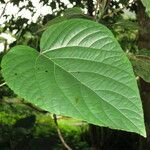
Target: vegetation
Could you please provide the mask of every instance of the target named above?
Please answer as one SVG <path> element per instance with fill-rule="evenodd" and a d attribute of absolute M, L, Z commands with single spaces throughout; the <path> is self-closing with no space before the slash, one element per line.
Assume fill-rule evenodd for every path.
<path fill-rule="evenodd" d="M 60 149 L 64 149 L 64 147 L 59 140 L 55 125 L 50 114 L 49 113 L 45 114 L 42 114 L 38 112 L 36 112 L 24 105 L 20 104 L 14 104 L 12 108 L 9 104 L 3 104 L 1 107 L 1 116 L 0 124 L 1 122 L 0 135 L 0 149 L 9 149 L 7 148 L 16 149 L 29 149 L 38 150 L 43 148 L 44 150 L 53 149 L 59 150 Z M 90 148 L 86 140 L 83 138 L 86 133 L 88 129 L 88 128 L 87 124 L 80 122 L 82 121 L 72 119 L 70 118 L 60 118 L 58 119 L 59 127 L 65 139 L 73 149 L 88 149 Z M 35 122 L 34 120 L 32 116 L 33 116 L 37 117 L 36 118 Z"/>
<path fill-rule="evenodd" d="M 150 4 L 148 0 L 125 1 L 119 0 L 99 0 L 95 1 L 91 0 L 86 1 L 82 0 L 73 1 L 69 0 L 73 8 L 67 8 L 67 5 L 59 0 L 54 1 L 40 0 L 43 7 L 47 6 L 52 9 L 49 14 L 41 16 L 35 21 L 12 14 L 8 15 L 6 9 L 9 4 L 13 4 L 17 6 L 20 13 L 24 8 L 33 15 L 36 14 L 34 2 L 17 1 L 15 0 L 6 2 L 1 0 L 1 5 L 3 5 L 3 10 L 1 13 L 1 17 L 6 19 L 0 29 L 1 33 L 7 33 L 15 40 L 10 44 L 5 37 L 1 37 L 1 42 L 4 48 L 1 54 L 1 68 L 2 76 L 0 81 L 1 85 L 1 134 L 0 145 L 0 149 L 18 149 L 22 148 L 27 149 L 48 149 L 96 149 L 111 150 L 115 149 L 150 150 L 149 135 L 150 122 L 149 99 L 150 89 L 149 68 L 150 30 L 149 32 L 150 16 Z M 55 114 L 79 119 L 81 121 L 66 117 L 59 118 Z M 50 112 L 54 114 L 52 120 Z M 25 6 L 20 3 L 24 2 Z"/>

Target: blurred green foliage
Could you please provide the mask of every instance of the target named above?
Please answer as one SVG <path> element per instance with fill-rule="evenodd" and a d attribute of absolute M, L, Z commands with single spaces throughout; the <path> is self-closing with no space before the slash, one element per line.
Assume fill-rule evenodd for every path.
<path fill-rule="evenodd" d="M 64 149 L 64 147 L 60 141 L 60 140 L 57 133 L 56 127 L 53 120 L 51 116 L 52 115 L 48 113 L 44 114 L 37 112 L 34 111 L 26 106 L 25 106 L 21 104 L 13 104 L 13 108 L 10 104 L 1 104 L 0 107 L 0 149 L 4 150 L 7 149 L 13 149 L 17 150 L 21 148 L 21 147 L 24 148 L 32 150 L 40 150 L 42 149 L 47 150 L 51 149 L 53 150 L 57 150 Z M 82 124 L 82 122 L 78 120 L 76 120 L 69 118 L 60 118 L 59 120 L 58 118 L 58 123 L 63 136 L 67 142 L 74 149 L 79 150 L 83 149 L 87 150 L 90 149 L 90 148 L 86 141 L 83 141 L 82 136 L 86 131 L 87 133 L 88 125 L 86 124 Z M 27 126 L 31 120 L 29 120 L 34 114 L 36 117 L 36 121 L 34 125 L 29 128 Z M 24 121 L 22 125 L 21 124 L 16 126 L 16 124 L 20 119 L 24 120 Z"/>

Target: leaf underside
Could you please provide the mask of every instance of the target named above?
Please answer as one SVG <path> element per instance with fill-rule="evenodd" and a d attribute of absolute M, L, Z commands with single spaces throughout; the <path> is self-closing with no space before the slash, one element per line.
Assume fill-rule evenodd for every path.
<path fill-rule="evenodd" d="M 83 120 L 96 125 L 133 132 L 146 136 L 141 102 L 135 78 L 130 64 L 119 45 L 110 31 L 105 27 L 95 22 L 81 19 L 73 19 L 50 26 L 44 33 L 41 39 L 40 45 L 41 51 L 40 53 L 32 48 L 25 46 L 17 46 L 11 49 L 9 53 L 5 55 L 2 61 L 2 70 L 3 76 L 9 86 L 19 95 L 34 104 L 50 112 L 58 114 L 72 117 Z"/>

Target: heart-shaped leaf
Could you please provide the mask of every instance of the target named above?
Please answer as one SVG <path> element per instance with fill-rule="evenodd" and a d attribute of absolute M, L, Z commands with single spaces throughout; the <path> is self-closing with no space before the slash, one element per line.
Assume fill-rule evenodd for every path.
<path fill-rule="evenodd" d="M 41 39 L 40 48 L 41 46 L 41 52 L 39 53 L 35 50 L 26 46 L 17 46 L 11 49 L 9 53 L 4 56 L 2 63 L 2 73 L 8 85 L 20 96 L 40 107 L 53 113 L 78 118 L 97 125 L 109 127 L 115 129 L 119 129 L 137 133 L 145 136 L 145 130 L 142 107 L 138 89 L 131 65 L 118 43 L 110 31 L 104 26 L 92 21 L 76 19 L 66 21 L 50 26 L 44 33 Z"/>

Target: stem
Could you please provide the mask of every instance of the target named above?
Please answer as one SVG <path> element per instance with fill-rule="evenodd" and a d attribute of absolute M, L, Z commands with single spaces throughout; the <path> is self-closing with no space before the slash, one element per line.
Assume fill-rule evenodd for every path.
<path fill-rule="evenodd" d="M 1 88 L 3 86 L 6 85 L 6 82 L 5 82 L 1 84 L 0 85 Z"/>
<path fill-rule="evenodd" d="M 7 39 L 5 39 L 4 46 L 4 52 L 6 55 L 7 49 Z"/>
<path fill-rule="evenodd" d="M 70 148 L 70 146 L 66 143 L 64 139 L 58 126 L 57 118 L 56 114 L 53 114 L 53 116 L 56 127 L 58 135 L 62 143 L 67 150 L 72 150 L 72 148 Z"/>
<path fill-rule="evenodd" d="M 105 12 L 106 8 L 106 5 L 108 0 L 97 0 L 96 2 L 95 15 L 94 16 L 96 21 L 98 17 L 98 22 L 100 20 Z M 97 17 L 97 12 L 99 12 L 98 15 Z"/>
<path fill-rule="evenodd" d="M 97 0 L 96 3 L 95 11 L 94 18 L 96 21 L 97 19 L 97 11 L 99 7 L 100 3 L 100 0 Z"/>
<path fill-rule="evenodd" d="M 98 15 L 99 19 L 100 20 L 104 14 L 106 9 L 104 8 L 106 8 L 107 0 L 102 0 L 101 3 L 101 7 L 99 7 L 99 17 Z"/>

